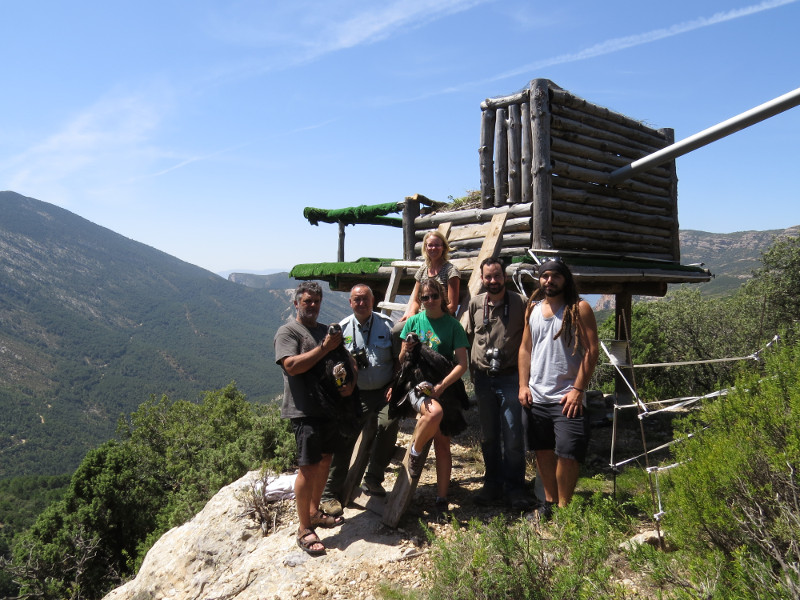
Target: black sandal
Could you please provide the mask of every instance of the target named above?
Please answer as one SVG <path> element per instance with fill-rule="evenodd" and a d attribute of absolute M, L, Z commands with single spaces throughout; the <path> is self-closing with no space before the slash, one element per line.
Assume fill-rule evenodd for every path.
<path fill-rule="evenodd" d="M 311 517 L 311 523 L 312 527 L 333 528 L 342 525 L 345 521 L 344 516 L 333 516 L 319 509 L 316 514 Z"/>
<path fill-rule="evenodd" d="M 310 555 L 315 556 L 323 555 L 326 551 L 320 539 L 315 532 L 313 528 L 308 528 L 298 532 L 296 540 L 298 546 L 304 551 Z M 323 547 L 320 549 L 314 549 L 313 546 L 318 544 Z"/>

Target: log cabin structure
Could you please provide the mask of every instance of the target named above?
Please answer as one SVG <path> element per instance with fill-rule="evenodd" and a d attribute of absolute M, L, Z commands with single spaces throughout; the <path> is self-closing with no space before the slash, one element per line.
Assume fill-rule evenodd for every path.
<path fill-rule="evenodd" d="M 508 274 L 524 268 L 535 269 L 537 258 L 559 256 L 570 266 L 582 294 L 615 294 L 617 312 L 629 312 L 632 295 L 665 296 L 668 284 L 708 282 L 712 275 L 701 267 L 680 265 L 677 176 L 674 160 L 613 184 L 609 174 L 674 143 L 672 129 L 653 129 L 634 119 L 579 98 L 546 79 L 534 79 L 525 89 L 512 95 L 484 100 L 481 104 L 479 159 L 480 183 L 480 207 L 449 211 L 445 206 L 416 193 L 395 206 L 398 212 L 402 210 L 403 260 L 361 259 L 350 264 L 343 261 L 343 220 L 340 224 L 340 262 L 296 265 L 290 274 L 297 279 L 324 279 L 336 290 L 347 290 L 360 280 L 371 284 L 388 312 L 395 294 L 409 294 L 414 284 L 413 275 L 421 258 L 421 239 L 429 229 L 443 228 L 451 248 L 451 261 L 462 271 L 462 278 L 470 279 L 481 250 L 505 259 Z M 502 227 L 491 251 L 485 248 L 492 218 L 505 214 Z M 469 287 L 463 285 L 462 306 L 466 305 Z"/>

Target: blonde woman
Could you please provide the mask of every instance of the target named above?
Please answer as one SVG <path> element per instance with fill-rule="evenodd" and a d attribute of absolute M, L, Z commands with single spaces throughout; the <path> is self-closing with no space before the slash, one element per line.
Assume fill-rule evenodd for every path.
<path fill-rule="evenodd" d="M 451 315 L 455 315 L 459 306 L 460 284 L 460 272 L 448 259 L 450 249 L 443 234 L 436 230 L 425 233 L 422 244 L 422 253 L 425 263 L 420 268 L 415 275 L 416 282 L 406 312 L 400 319 L 401 323 L 419 312 L 421 305 L 419 301 L 420 287 L 421 283 L 429 279 L 436 279 L 446 291 L 447 305 L 447 310 Z"/>

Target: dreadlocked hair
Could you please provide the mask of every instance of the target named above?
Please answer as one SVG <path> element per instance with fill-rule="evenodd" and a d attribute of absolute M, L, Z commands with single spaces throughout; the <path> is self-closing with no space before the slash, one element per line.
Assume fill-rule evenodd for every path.
<path fill-rule="evenodd" d="M 564 297 L 565 303 L 561 328 L 552 339 L 556 340 L 564 333 L 567 347 L 574 345 L 572 355 L 576 354 L 580 349 L 585 348 L 583 337 L 583 331 L 582 322 L 579 310 L 579 304 L 581 300 L 571 274 L 565 276 Z M 535 304 L 539 302 L 545 298 L 544 290 L 539 286 L 531 295 L 525 315 L 525 321 L 527 322 Z"/>

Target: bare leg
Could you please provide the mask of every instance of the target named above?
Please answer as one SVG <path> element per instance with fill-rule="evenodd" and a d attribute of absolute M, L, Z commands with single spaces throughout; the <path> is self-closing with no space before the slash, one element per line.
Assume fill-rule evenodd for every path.
<path fill-rule="evenodd" d="M 414 437 L 414 448 L 419 451 L 438 433 L 441 420 L 443 415 L 441 406 L 437 401 L 430 399 L 423 403 L 420 414 L 415 430 Z"/>
<path fill-rule="evenodd" d="M 558 494 L 558 503 L 559 507 L 565 507 L 570 501 L 573 495 L 579 475 L 580 464 L 577 460 L 558 457 L 556 467 L 556 475 Z"/>
<path fill-rule="evenodd" d="M 545 494 L 545 500 L 553 503 L 557 503 L 559 499 L 559 491 L 557 477 L 556 473 L 557 469 L 557 459 L 553 450 L 537 450 L 535 453 L 536 457 L 538 474 L 541 478 Z"/>
<path fill-rule="evenodd" d="M 322 460 L 316 464 L 300 466 L 298 475 L 295 484 L 296 508 L 301 530 L 311 528 L 311 516 L 318 511 L 322 492 L 326 481 L 332 455 L 323 455 Z"/>
<path fill-rule="evenodd" d="M 437 495 L 442 498 L 446 498 L 448 493 L 452 467 L 451 442 L 450 438 L 443 435 L 439 430 L 434 437 L 434 446 L 436 463 L 437 483 Z"/>

